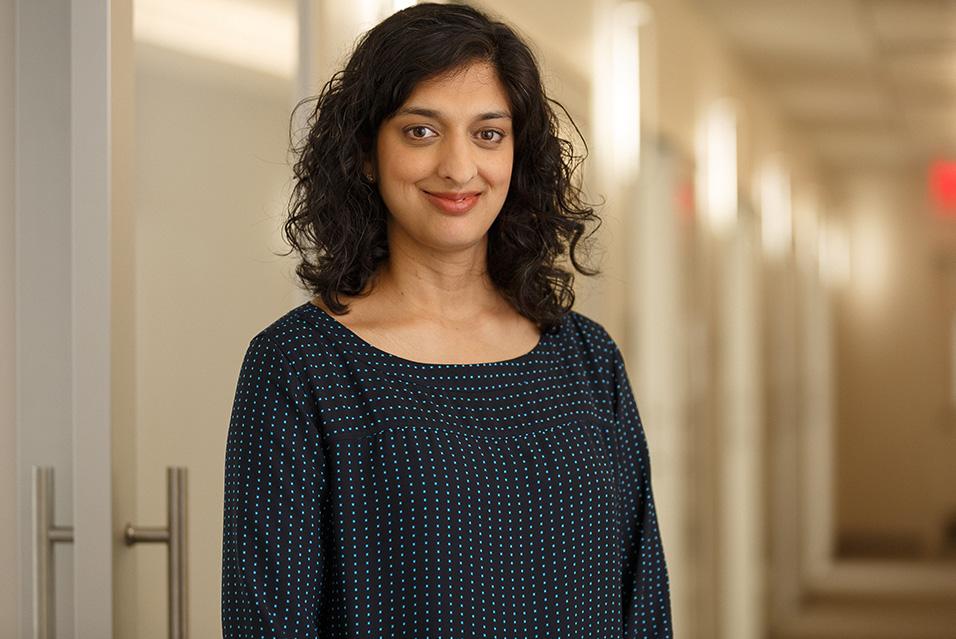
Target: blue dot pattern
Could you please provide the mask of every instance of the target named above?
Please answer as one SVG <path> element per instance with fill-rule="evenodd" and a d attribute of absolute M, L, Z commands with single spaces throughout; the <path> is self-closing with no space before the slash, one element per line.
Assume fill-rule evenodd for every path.
<path fill-rule="evenodd" d="M 414 362 L 375 348 L 319 307 L 308 302 L 293 309 L 251 339 L 241 367 L 226 441 L 221 611 L 225 639 L 306 638 L 522 639 L 527 638 L 672 638 L 668 577 L 655 514 L 646 437 L 618 346 L 600 324 L 573 310 L 527 354 L 499 362 L 448 364 Z"/>

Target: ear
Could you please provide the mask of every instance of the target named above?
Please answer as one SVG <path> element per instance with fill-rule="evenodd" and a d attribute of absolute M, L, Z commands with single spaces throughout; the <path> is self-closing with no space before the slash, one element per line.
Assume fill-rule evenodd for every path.
<path fill-rule="evenodd" d="M 367 154 L 363 154 L 364 158 L 362 164 L 363 169 L 362 170 L 364 175 L 371 176 L 369 179 L 374 182 L 377 178 L 376 163 L 377 165 L 374 148 Z"/>

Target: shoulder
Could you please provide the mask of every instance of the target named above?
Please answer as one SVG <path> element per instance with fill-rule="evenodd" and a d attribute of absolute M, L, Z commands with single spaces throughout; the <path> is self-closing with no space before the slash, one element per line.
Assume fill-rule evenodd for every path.
<path fill-rule="evenodd" d="M 265 350 L 285 359 L 295 368 L 307 368 L 323 363 L 327 358 L 327 336 L 322 323 L 317 320 L 317 309 L 308 301 L 285 313 L 262 328 L 251 337 L 248 348 L 252 350 Z"/>
<path fill-rule="evenodd" d="M 617 399 L 623 373 L 622 356 L 619 346 L 602 323 L 580 312 L 569 311 L 562 322 L 562 349 L 569 364 L 575 368 L 580 380 L 588 385 L 592 391 L 595 405 L 604 405 L 608 415 L 613 414 Z"/>
<path fill-rule="evenodd" d="M 570 359 L 576 362 L 582 373 L 596 389 L 613 394 L 622 356 L 618 345 L 602 323 L 580 312 L 569 311 L 564 319 L 562 329 L 562 348 Z"/>
<path fill-rule="evenodd" d="M 564 322 L 564 331 L 568 339 L 585 352 L 600 357 L 613 357 L 619 349 L 617 344 L 602 323 L 582 313 L 572 310 L 566 316 Z"/>

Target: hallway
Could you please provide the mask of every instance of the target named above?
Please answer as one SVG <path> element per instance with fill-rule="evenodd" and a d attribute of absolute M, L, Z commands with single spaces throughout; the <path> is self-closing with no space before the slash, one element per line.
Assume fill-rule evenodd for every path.
<path fill-rule="evenodd" d="M 654 493 L 670 580 L 675 636 L 684 639 L 956 639 L 956 0 L 486 0 L 469 2 L 514 26 L 533 44 L 550 95 L 560 103 L 561 135 L 583 159 L 580 188 L 602 218 L 593 258 L 603 275 L 575 278 L 576 310 L 600 322 L 621 346 L 653 459 Z M 47 594 L 57 637 L 169 637 L 170 567 L 166 544 L 124 545 L 124 526 L 163 522 L 169 516 L 168 467 L 188 470 L 188 554 L 181 617 L 193 637 L 219 637 L 224 443 L 243 350 L 257 330 L 310 296 L 298 286 L 280 233 L 292 185 L 288 136 L 302 133 L 305 109 L 292 111 L 299 100 L 317 94 L 363 31 L 412 2 L 365 0 L 0 0 L 0 430 L 0 566 L 0 637 L 33 638 L 40 591 Z M 34 466 L 54 468 L 53 522 L 77 530 L 71 543 L 57 543 L 50 575 L 35 568 Z"/>

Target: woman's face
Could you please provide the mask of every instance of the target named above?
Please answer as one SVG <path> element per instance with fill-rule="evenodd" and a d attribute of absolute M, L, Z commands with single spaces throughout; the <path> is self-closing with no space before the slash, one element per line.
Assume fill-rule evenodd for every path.
<path fill-rule="evenodd" d="M 508 193 L 513 163 L 512 119 L 507 95 L 492 66 L 487 63 L 473 63 L 460 71 L 420 83 L 392 118 L 384 121 L 379 130 L 376 143 L 377 165 L 373 170 L 380 193 L 391 215 L 389 222 L 390 242 L 413 243 L 440 251 L 460 250 L 482 243 L 489 228 L 501 209 Z"/>

